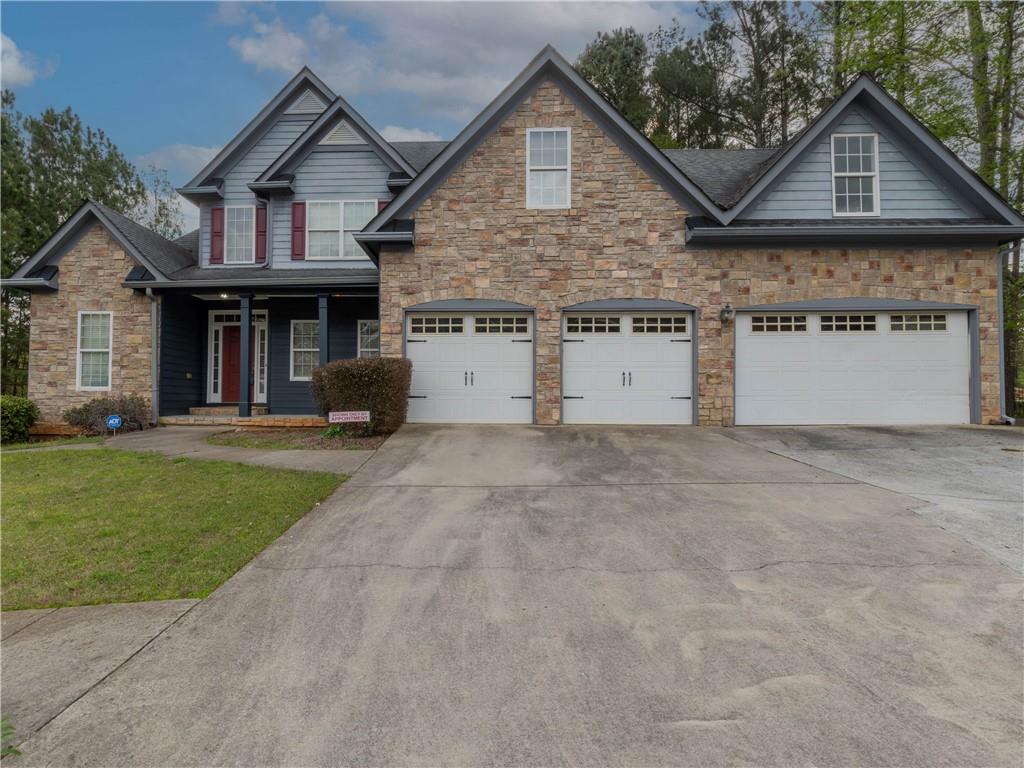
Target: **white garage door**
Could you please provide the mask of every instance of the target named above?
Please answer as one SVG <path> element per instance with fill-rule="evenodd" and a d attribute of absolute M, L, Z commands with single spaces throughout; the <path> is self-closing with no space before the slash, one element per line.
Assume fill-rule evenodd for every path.
<path fill-rule="evenodd" d="M 409 315 L 406 319 L 406 355 L 413 365 L 408 416 L 409 422 L 464 423 L 531 423 L 533 419 L 533 367 L 532 316 L 528 314 L 453 314 Z"/>
<path fill-rule="evenodd" d="M 577 424 L 692 424 L 692 326 L 689 312 L 659 314 L 568 314 L 563 319 L 563 422 Z"/>
<path fill-rule="evenodd" d="M 736 320 L 736 424 L 764 425 L 839 424 L 953 424 L 970 422 L 970 346 L 966 311 L 933 313 L 888 312 L 769 314 L 739 314 Z"/>

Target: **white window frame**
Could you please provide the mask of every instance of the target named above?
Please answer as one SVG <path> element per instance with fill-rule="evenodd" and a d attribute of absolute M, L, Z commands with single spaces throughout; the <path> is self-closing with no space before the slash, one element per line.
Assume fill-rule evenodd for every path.
<path fill-rule="evenodd" d="M 830 137 L 830 159 L 832 206 L 833 216 L 841 218 L 864 217 L 880 217 L 881 211 L 880 171 L 879 164 L 879 133 L 833 133 Z M 872 136 L 874 149 L 873 173 L 855 172 L 837 172 L 835 168 L 835 142 L 837 138 L 863 138 Z M 873 176 L 873 190 L 875 206 L 874 212 L 838 212 L 836 205 L 836 178 L 863 177 Z"/>
<path fill-rule="evenodd" d="M 239 266 L 254 265 L 256 261 L 256 205 L 234 205 L 224 207 L 224 241 L 223 245 L 224 251 L 223 266 Z M 229 237 L 230 231 L 228 223 L 228 211 L 242 209 L 247 209 L 252 211 L 252 246 L 250 252 L 250 258 L 246 261 L 228 261 L 229 245 Z"/>
<path fill-rule="evenodd" d="M 540 127 L 527 129 L 525 154 L 526 174 L 526 208 L 531 209 L 564 210 L 572 208 L 572 136 L 570 127 Z M 535 168 L 531 167 L 530 156 L 531 136 L 535 133 L 553 132 L 551 131 L 563 131 L 566 135 L 566 166 L 539 166 Z M 555 171 L 566 170 L 566 204 L 556 204 L 546 205 L 532 201 L 530 191 L 531 187 L 530 177 L 532 170 L 541 171 Z"/>
<path fill-rule="evenodd" d="M 230 326 L 240 326 L 240 310 L 222 309 L 208 310 L 207 361 L 207 403 L 223 403 L 223 344 L 224 328 Z M 268 310 L 252 310 L 253 334 L 256 340 L 255 352 L 252 356 L 254 388 L 254 404 L 265 404 L 267 400 L 267 384 L 269 377 L 269 339 Z M 262 356 L 264 365 L 260 367 L 261 353 L 259 342 L 261 329 L 264 334 Z M 216 372 L 217 387 L 213 385 Z"/>
<path fill-rule="evenodd" d="M 82 310 L 77 313 L 76 340 L 76 390 L 83 391 L 110 391 L 112 387 L 112 374 L 113 340 L 114 331 L 113 326 L 113 312 L 109 311 L 89 310 Z M 106 315 L 109 319 L 108 345 L 106 350 L 100 349 L 82 349 L 81 345 L 82 327 L 82 319 L 84 315 Z M 102 352 L 106 351 L 108 355 L 107 386 L 83 386 L 81 382 L 82 366 L 81 352 Z"/>
<path fill-rule="evenodd" d="M 306 261 L 353 261 L 366 259 L 365 252 L 362 256 L 350 257 L 345 257 L 345 232 L 360 232 L 366 226 L 356 229 L 344 229 L 345 215 L 344 210 L 346 204 L 372 204 L 374 208 L 373 218 L 379 210 L 379 199 L 353 199 L 349 200 L 335 199 L 315 200 L 305 200 L 306 218 L 305 227 Z M 337 259 L 332 258 L 318 257 L 311 256 L 310 241 L 310 224 L 311 204 L 338 204 L 339 218 L 338 224 L 339 254 Z"/>
<path fill-rule="evenodd" d="M 294 363 L 295 361 L 294 354 L 298 351 L 307 352 L 316 351 L 319 355 L 319 340 L 320 336 L 319 331 L 319 319 L 315 318 L 307 318 L 305 319 L 292 319 L 290 323 L 289 336 L 289 377 L 290 381 L 311 381 L 311 377 L 296 376 Z M 295 339 L 294 334 L 294 330 L 296 323 L 311 323 L 317 323 L 317 344 L 316 348 L 295 348 L 294 343 Z"/>
<path fill-rule="evenodd" d="M 371 351 L 376 352 L 376 355 L 367 355 L 367 357 L 380 357 L 380 323 L 379 319 L 370 318 L 368 319 L 359 319 L 357 322 L 357 358 L 363 358 L 363 351 Z M 378 347 L 374 350 L 366 350 L 362 345 L 362 329 L 365 323 L 377 323 Z"/>

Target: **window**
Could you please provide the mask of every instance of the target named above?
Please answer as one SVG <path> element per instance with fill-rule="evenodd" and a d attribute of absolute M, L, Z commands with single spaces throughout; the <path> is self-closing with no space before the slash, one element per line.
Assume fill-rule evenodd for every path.
<path fill-rule="evenodd" d="M 374 319 L 358 320 L 357 347 L 357 356 L 361 358 L 364 357 L 380 357 L 380 345 L 379 320 Z"/>
<path fill-rule="evenodd" d="M 755 333 L 774 333 L 807 332 L 806 315 L 753 315 L 751 322 L 751 331 Z"/>
<path fill-rule="evenodd" d="M 681 315 L 655 316 L 633 316 L 632 321 L 632 330 L 634 334 L 644 333 L 648 334 L 667 333 L 687 333 L 687 315 Z"/>
<path fill-rule="evenodd" d="M 112 335 L 112 312 L 80 312 L 78 316 L 78 341 L 77 388 L 81 390 L 109 390 L 111 377 Z"/>
<path fill-rule="evenodd" d="M 833 210 L 835 216 L 875 216 L 879 214 L 878 193 L 878 138 L 876 134 L 834 134 L 832 138 L 832 162 L 834 205 Z"/>
<path fill-rule="evenodd" d="M 876 315 L 822 315 L 820 319 L 822 332 L 868 332 L 877 330 Z"/>
<path fill-rule="evenodd" d="M 319 322 L 315 320 L 291 320 L 291 360 L 290 379 L 294 381 L 307 381 L 311 379 L 312 372 L 319 364 Z"/>
<path fill-rule="evenodd" d="M 890 329 L 894 332 L 912 332 L 943 331 L 947 330 L 947 316 L 943 314 L 922 314 L 918 315 L 891 315 L 890 320 Z"/>
<path fill-rule="evenodd" d="M 362 229 L 376 215 L 378 206 L 376 200 L 365 201 L 310 201 L 307 205 L 308 260 L 365 259 L 365 254 L 352 235 Z"/>
<path fill-rule="evenodd" d="M 566 319 L 566 333 L 620 333 L 621 318 L 617 316 L 606 317 L 602 316 L 571 316 Z"/>
<path fill-rule="evenodd" d="M 226 207 L 225 212 L 225 243 L 224 264 L 230 264 L 255 263 L 255 208 L 251 206 L 243 207 Z"/>
<path fill-rule="evenodd" d="M 476 334 L 528 334 L 528 318 L 521 316 L 479 316 L 475 318 L 474 330 Z"/>
<path fill-rule="evenodd" d="M 527 208 L 569 208 L 571 199 L 570 182 L 570 132 L 568 128 L 560 129 L 529 129 L 527 135 Z"/>
<path fill-rule="evenodd" d="M 452 317 L 438 316 L 411 317 L 410 324 L 410 333 L 415 334 L 463 334 L 463 318 L 459 316 Z"/>

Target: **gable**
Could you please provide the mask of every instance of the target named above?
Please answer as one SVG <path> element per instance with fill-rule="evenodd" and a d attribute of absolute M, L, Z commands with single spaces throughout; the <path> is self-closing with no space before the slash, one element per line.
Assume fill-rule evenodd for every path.
<path fill-rule="evenodd" d="M 785 170 L 737 219 L 742 220 L 821 219 L 846 218 L 833 216 L 831 138 L 832 134 L 878 134 L 880 219 L 969 219 L 983 217 L 982 212 L 955 189 L 953 184 L 909 142 L 904 141 L 892 124 L 864 103 L 855 102 L 824 128 L 812 143 Z"/>

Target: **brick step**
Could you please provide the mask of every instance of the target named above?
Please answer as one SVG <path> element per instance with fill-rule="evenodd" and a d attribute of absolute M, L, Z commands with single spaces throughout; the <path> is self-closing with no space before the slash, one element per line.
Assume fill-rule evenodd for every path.
<path fill-rule="evenodd" d="M 189 414 L 196 416 L 208 415 L 213 416 L 238 416 L 238 406 L 234 405 L 224 405 L 222 406 L 213 406 L 193 407 L 189 409 Z M 263 416 L 269 414 L 269 408 L 266 406 L 254 406 L 251 407 L 252 416 Z"/>
<path fill-rule="evenodd" d="M 165 426 L 237 426 L 267 428 L 277 427 L 284 428 L 323 428 L 328 426 L 327 419 L 317 415 L 256 415 L 249 417 L 239 417 L 236 410 L 235 415 L 229 414 L 213 414 L 169 416 L 161 417 L 159 423 Z"/>

